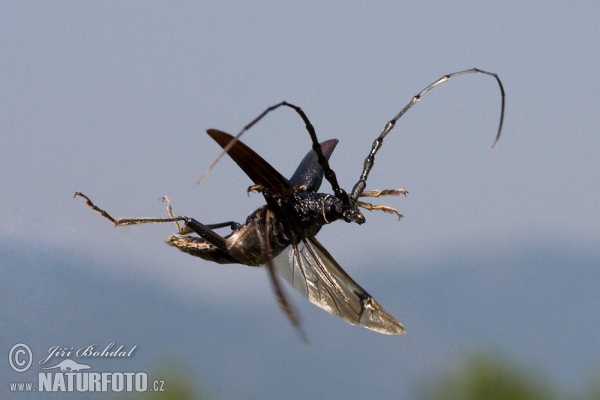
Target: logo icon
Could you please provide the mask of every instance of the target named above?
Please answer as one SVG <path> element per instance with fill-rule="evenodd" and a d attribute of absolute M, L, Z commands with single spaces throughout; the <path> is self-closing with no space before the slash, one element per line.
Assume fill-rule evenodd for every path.
<path fill-rule="evenodd" d="M 23 343 L 20 343 L 13 345 L 9 352 L 8 356 L 8 360 L 10 365 L 13 370 L 20 373 L 28 370 L 32 364 L 33 356 L 32 352 L 29 346 Z"/>
<path fill-rule="evenodd" d="M 70 359 L 65 359 L 56 365 L 51 367 L 43 368 L 41 368 L 46 370 L 49 369 L 60 368 L 61 373 L 62 372 L 78 372 L 81 370 L 89 369 L 92 368 L 88 365 L 84 364 L 80 364 Z"/>

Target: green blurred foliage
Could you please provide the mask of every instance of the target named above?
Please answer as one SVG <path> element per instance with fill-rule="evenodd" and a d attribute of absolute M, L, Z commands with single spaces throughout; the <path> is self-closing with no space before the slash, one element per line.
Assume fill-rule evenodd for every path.
<path fill-rule="evenodd" d="M 595 378 L 593 383 L 590 387 L 585 393 L 583 397 L 577 399 L 577 400 L 581 399 L 582 400 L 600 400 L 600 371 L 596 371 L 596 373 L 594 377 Z"/>
<path fill-rule="evenodd" d="M 489 354 L 476 354 L 468 357 L 454 369 L 441 376 L 436 377 L 422 383 L 419 389 L 419 398 L 425 400 L 436 400 L 440 399 L 449 400 L 532 400 L 541 400 L 564 399 L 563 395 L 559 394 L 553 386 L 533 372 L 522 368 L 499 357 Z"/>
<path fill-rule="evenodd" d="M 600 371 L 596 371 L 590 385 L 579 392 L 568 394 L 560 391 L 557 386 L 542 377 L 537 368 L 525 368 L 511 361 L 500 355 L 488 351 L 476 353 L 466 357 L 452 369 L 422 381 L 417 390 L 417 398 L 421 400 L 542 400 L 600 400 Z"/>
<path fill-rule="evenodd" d="M 451 369 L 423 380 L 417 389 L 416 398 L 420 400 L 600 400 L 600 371 L 597 371 L 590 385 L 579 393 L 568 395 L 560 390 L 551 382 L 543 378 L 536 368 L 525 368 L 496 353 L 486 352 L 478 352 L 466 357 Z M 165 381 L 164 392 L 149 392 L 136 394 L 131 396 L 116 397 L 120 400 L 200 400 L 208 398 L 203 394 L 198 392 L 199 385 L 198 380 L 191 375 L 187 371 L 176 368 L 164 368 L 151 376 L 156 376 Z"/>

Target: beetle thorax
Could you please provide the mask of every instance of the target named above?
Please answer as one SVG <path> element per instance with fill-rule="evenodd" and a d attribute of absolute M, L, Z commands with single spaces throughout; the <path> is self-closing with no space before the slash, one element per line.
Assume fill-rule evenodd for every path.
<path fill-rule="evenodd" d="M 293 209 L 294 221 L 290 221 L 296 232 L 303 237 L 310 237 L 316 235 L 322 226 L 341 218 L 341 202 L 333 196 L 325 193 L 317 193 L 305 191 L 296 193 L 289 199 L 289 204 Z"/>

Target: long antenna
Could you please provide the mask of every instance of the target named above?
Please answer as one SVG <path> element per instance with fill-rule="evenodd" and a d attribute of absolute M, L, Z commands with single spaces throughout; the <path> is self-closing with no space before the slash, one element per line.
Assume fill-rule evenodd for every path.
<path fill-rule="evenodd" d="M 501 107 L 500 120 L 497 133 L 492 149 L 496 147 L 502 131 L 505 109 L 505 93 L 502 82 L 496 73 L 489 72 L 475 68 L 467 70 L 461 71 L 445 75 L 428 86 L 412 98 L 400 112 L 393 118 L 387 122 L 382 132 L 377 139 L 373 142 L 371 151 L 364 161 L 364 167 L 359 180 L 352 190 L 351 195 L 352 203 L 356 202 L 366 187 L 366 182 L 369 174 L 374 164 L 375 155 L 381 147 L 385 136 L 394 128 L 396 123 L 412 106 L 420 101 L 422 96 L 437 86 L 447 81 L 456 76 L 474 73 L 480 73 L 492 76 L 497 80 L 501 93 Z"/>

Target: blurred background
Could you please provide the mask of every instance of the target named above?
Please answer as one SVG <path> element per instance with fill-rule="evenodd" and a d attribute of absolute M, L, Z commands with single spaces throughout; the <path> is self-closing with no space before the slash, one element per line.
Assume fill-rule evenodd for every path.
<path fill-rule="evenodd" d="M 0 2 L 0 294 L 0 348 L 4 361 L 14 343 L 26 343 L 33 352 L 33 368 L 19 374 L 0 361 L 0 394 L 8 398 L 11 382 L 38 381 L 39 361 L 53 345 L 76 349 L 87 345 L 137 347 L 132 358 L 84 360 L 96 371 L 146 371 L 150 379 L 164 380 L 166 392 L 138 394 L 132 398 L 295 399 L 316 398 L 599 398 L 600 336 L 600 212 L 598 208 L 600 168 L 599 6 L 594 2 L 375 2 L 130 2 Z M 341 140 L 330 161 L 343 188 L 352 189 L 374 138 L 415 93 L 445 74 L 475 67 L 498 73 L 507 92 L 504 132 L 496 150 L 491 151 L 500 113 L 500 93 L 494 78 L 479 74 L 457 77 L 425 95 L 386 138 L 368 182 L 368 189 L 405 188 L 409 196 L 382 200 L 406 215 L 401 221 L 385 213 L 366 213 L 367 223 L 361 226 L 337 222 L 323 228 L 318 237 L 347 272 L 407 327 L 406 335 L 390 337 L 348 325 L 288 291 L 303 320 L 311 345 L 301 343 L 275 302 L 265 270 L 237 265 L 219 265 L 189 256 L 163 244 L 175 228 L 170 224 L 116 228 L 72 195 L 80 190 L 115 217 L 167 215 L 161 197 L 168 194 L 177 215 L 188 215 L 204 222 L 241 221 L 264 201 L 260 195 L 245 193 L 251 182 L 231 160 L 224 158 L 200 186 L 196 181 L 221 150 L 204 132 L 213 127 L 235 134 L 268 106 L 286 99 L 304 108 L 322 140 L 334 137 Z M 273 112 L 244 136 L 243 141 L 288 177 L 311 146 L 302 122 L 292 110 Z M 87 394 L 88 398 L 130 398 L 116 393 Z M 13 398 L 41 398 L 38 393 L 18 393 Z M 64 392 L 43 396 L 64 399 Z"/>

